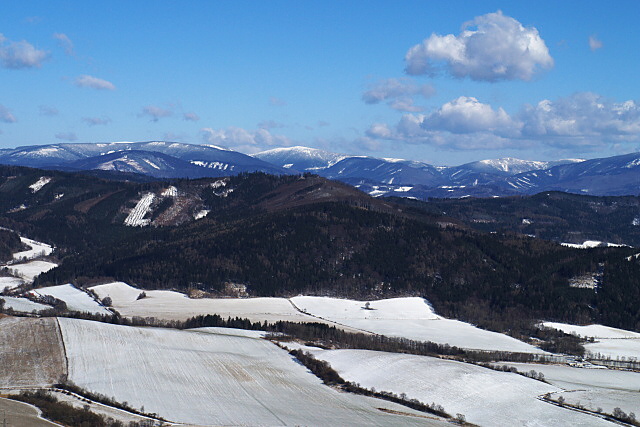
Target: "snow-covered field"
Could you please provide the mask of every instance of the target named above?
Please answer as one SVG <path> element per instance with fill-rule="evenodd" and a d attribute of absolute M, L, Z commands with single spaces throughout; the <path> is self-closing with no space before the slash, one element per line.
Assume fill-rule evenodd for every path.
<path fill-rule="evenodd" d="M 101 299 L 107 296 L 111 297 L 113 306 L 118 312 L 125 316 L 156 317 L 160 319 L 175 320 L 185 320 L 193 316 L 203 314 L 217 314 L 225 318 L 229 316 L 247 318 L 253 321 L 263 321 L 274 322 L 280 320 L 299 322 L 320 321 L 312 317 L 304 314 L 296 310 L 286 298 L 212 298 L 192 299 L 181 293 L 170 291 L 157 290 L 153 291 L 145 290 L 147 297 L 139 300 L 137 299 L 142 290 L 134 288 L 124 282 L 115 282 L 107 284 L 95 286 L 91 288 Z"/>
<path fill-rule="evenodd" d="M 13 289 L 23 284 L 24 282 L 23 280 L 15 277 L 0 277 L 0 292 L 2 292 L 5 288 L 9 288 L 9 290 Z"/>
<path fill-rule="evenodd" d="M 34 278 L 40 274 L 50 270 L 58 266 L 57 264 L 47 261 L 36 260 L 25 263 L 18 264 L 14 264 L 9 266 L 9 271 L 15 273 L 14 275 L 23 279 L 28 282 L 32 282 Z"/>
<path fill-rule="evenodd" d="M 443 406 L 446 411 L 454 416 L 458 413 L 465 415 L 467 421 L 484 426 L 513 426 L 517 425 L 538 426 L 586 426 L 611 425 L 603 420 L 558 407 L 541 401 L 536 397 L 551 392 L 559 392 L 560 388 L 514 374 L 499 372 L 473 365 L 431 357 L 361 350 L 317 350 L 312 351 L 315 357 L 327 361 L 346 380 L 358 383 L 363 387 L 400 394 L 405 393 L 408 398 L 415 398 L 425 403 L 435 403 Z"/>
<path fill-rule="evenodd" d="M 264 339 L 154 328 L 135 328 L 60 317 L 59 321 L 69 361 L 69 379 L 82 387 L 128 402 L 131 406 L 139 408 L 144 405 L 145 412 L 154 412 L 171 421 L 201 425 L 321 425 L 334 426 L 365 425 L 445 425 L 441 421 L 386 413 L 376 408 L 384 408 L 417 414 L 405 407 L 378 400 L 339 392 L 326 386 L 283 350 Z"/>
<path fill-rule="evenodd" d="M 544 322 L 543 325 L 549 327 L 557 329 L 569 334 L 575 334 L 585 338 L 593 338 L 597 341 L 593 343 L 588 343 L 584 345 L 588 355 L 596 358 L 607 357 L 614 359 L 620 358 L 640 360 L 640 333 L 599 325 L 578 326 L 569 324 L 550 322 Z"/>
<path fill-rule="evenodd" d="M 507 365 L 516 367 L 519 371 L 526 372 L 532 370 L 543 373 L 547 381 L 567 391 L 560 394 L 569 403 L 575 404 L 579 402 L 590 410 L 597 410 L 600 406 L 605 412 L 612 413 L 614 408 L 618 407 L 627 413 L 631 412 L 640 413 L 640 373 L 620 370 L 602 369 L 589 369 L 572 367 L 564 365 L 549 365 L 514 363 L 506 363 Z M 554 395 L 554 400 L 559 396 Z"/>
<path fill-rule="evenodd" d="M 36 303 L 26 298 L 18 297 L 0 296 L 0 298 L 5 300 L 5 308 L 11 308 L 14 310 L 19 312 L 30 313 L 34 311 L 38 312 L 39 311 L 50 309 L 53 307 L 37 303 Z"/>
<path fill-rule="evenodd" d="M 68 309 L 74 311 L 87 312 L 95 314 L 100 314 L 111 315 L 112 313 L 93 299 L 90 295 L 70 284 L 54 286 L 36 289 L 31 292 L 37 295 L 42 296 L 49 295 L 65 302 Z"/>
<path fill-rule="evenodd" d="M 631 338 L 640 339 L 640 333 L 615 328 L 596 324 L 584 326 L 573 325 L 569 324 L 552 322 L 542 322 L 544 326 L 560 330 L 568 334 L 574 334 L 583 337 L 588 338 L 592 337 L 598 339 L 618 339 Z"/>
<path fill-rule="evenodd" d="M 299 296 L 290 299 L 298 308 L 308 314 L 357 329 L 384 335 L 423 341 L 428 341 L 471 349 L 543 353 L 540 349 L 503 334 L 483 330 L 464 322 L 443 318 L 435 314 L 426 300 L 416 297 L 369 301 L 370 307 L 366 309 L 366 302 L 320 297 Z"/>
<path fill-rule="evenodd" d="M 24 251 L 18 252 L 13 254 L 13 259 L 18 260 L 25 258 L 27 259 L 31 259 L 42 255 L 46 256 L 51 254 L 53 250 L 52 246 L 47 244 L 23 237 L 20 237 L 20 240 L 25 244 L 31 247 L 31 249 Z"/>

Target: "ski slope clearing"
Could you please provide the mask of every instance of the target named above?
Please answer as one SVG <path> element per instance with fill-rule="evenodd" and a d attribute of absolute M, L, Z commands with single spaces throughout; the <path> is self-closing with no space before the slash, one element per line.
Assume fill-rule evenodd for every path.
<path fill-rule="evenodd" d="M 36 258 L 42 256 L 47 256 L 51 254 L 53 250 L 53 247 L 47 244 L 23 237 L 19 237 L 23 244 L 29 245 L 31 249 L 24 251 L 18 252 L 13 254 L 13 259 L 16 260 L 27 259 L 31 259 Z"/>
<path fill-rule="evenodd" d="M 607 369 L 589 369 L 559 365 L 550 365 L 515 363 L 504 363 L 515 368 L 524 373 L 533 370 L 543 373 L 548 382 L 567 391 L 560 394 L 566 399 L 567 403 L 575 404 L 580 403 L 588 409 L 595 411 L 599 407 L 608 413 L 612 413 L 614 408 L 618 407 L 627 413 L 631 412 L 640 413 L 640 373 L 628 371 Z M 553 395 L 553 399 L 557 399 L 558 395 Z"/>
<path fill-rule="evenodd" d="M 29 189 L 30 187 L 32 193 L 36 193 L 52 180 L 52 178 L 48 177 L 40 177 L 39 180 L 29 186 Z"/>
<path fill-rule="evenodd" d="M 405 393 L 408 398 L 415 398 L 423 402 L 440 404 L 450 414 L 463 413 L 469 422 L 486 426 L 534 425 L 538 426 L 582 425 L 587 426 L 610 425 L 603 420 L 548 404 L 537 399 L 539 395 L 561 391 L 560 388 L 514 374 L 495 371 L 477 366 L 454 361 L 422 356 L 360 350 L 313 350 L 312 354 L 317 358 L 327 361 L 345 380 L 360 383 L 363 387 L 400 394 Z"/>
<path fill-rule="evenodd" d="M 599 325 L 578 326 L 569 324 L 550 322 L 543 322 L 544 326 L 558 329 L 569 334 L 575 334 L 585 338 L 593 338 L 597 341 L 593 343 L 588 343 L 584 345 L 588 356 L 599 358 L 624 358 L 628 360 L 640 360 L 640 333 Z"/>
<path fill-rule="evenodd" d="M 394 337 L 403 337 L 414 340 L 427 341 L 470 349 L 509 351 L 513 352 L 544 353 L 542 350 L 503 334 L 483 330 L 464 322 L 443 318 L 435 314 L 426 300 L 418 297 L 389 299 L 369 302 L 369 310 L 366 306 L 367 302 L 321 297 L 298 296 L 291 299 L 295 306 L 304 312 L 317 317 L 361 330 Z"/>
<path fill-rule="evenodd" d="M 18 264 L 14 264 L 9 266 L 9 270 L 13 275 L 23 279 L 29 283 L 33 282 L 34 278 L 40 274 L 48 271 L 58 266 L 57 264 L 47 261 L 36 260 L 25 263 Z"/>
<path fill-rule="evenodd" d="M 48 287 L 36 289 L 30 292 L 38 296 L 46 296 L 48 295 L 65 302 L 69 311 L 74 311 L 85 312 L 102 315 L 111 315 L 113 313 L 101 305 L 88 294 L 70 284 Z"/>
<path fill-rule="evenodd" d="M 0 388 L 39 387 L 46 387 L 58 382 L 61 375 L 65 373 L 65 356 L 58 324 L 55 318 L 26 318 L 4 317 L 0 319 Z"/>
<path fill-rule="evenodd" d="M 231 317 L 247 318 L 253 321 L 262 321 L 274 322 L 280 320 L 285 320 L 295 322 L 319 322 L 316 318 L 300 313 L 286 298 L 210 298 L 192 299 L 182 293 L 158 290 L 153 291 L 145 290 L 146 298 L 137 299 L 142 291 L 122 282 L 116 282 L 107 284 L 95 286 L 91 288 L 101 299 L 107 296 L 112 297 L 112 306 L 120 313 L 125 316 L 155 317 L 159 319 L 174 320 L 185 320 L 196 315 L 217 314 L 224 318 Z"/>
<path fill-rule="evenodd" d="M 26 298 L 5 296 L 0 296 L 1 299 L 5 300 L 5 308 L 10 308 L 17 312 L 27 313 L 38 312 L 45 310 L 51 309 L 51 306 L 38 303 L 32 301 Z"/>
<path fill-rule="evenodd" d="M 147 193 L 140 199 L 136 205 L 131 211 L 127 217 L 124 221 L 124 224 L 128 226 L 146 226 L 150 224 L 150 219 L 146 219 L 144 218 L 148 213 L 153 202 L 155 198 L 155 194 L 151 193 Z"/>
<path fill-rule="evenodd" d="M 440 421 L 410 416 L 395 415 L 379 411 L 378 407 L 416 414 L 407 408 L 382 401 L 339 392 L 326 386 L 283 350 L 263 339 L 154 328 L 138 328 L 65 318 L 59 318 L 69 363 L 69 378 L 81 387 L 126 401 L 133 407 L 144 407 L 146 412 L 154 412 L 171 421 L 201 425 L 321 425 L 334 426 L 363 425 L 445 425 Z"/>

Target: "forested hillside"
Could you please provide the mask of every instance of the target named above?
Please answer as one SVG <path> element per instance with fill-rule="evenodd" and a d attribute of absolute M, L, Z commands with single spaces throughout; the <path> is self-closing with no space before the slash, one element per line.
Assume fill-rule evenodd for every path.
<path fill-rule="evenodd" d="M 185 180 L 139 184 L 109 181 L 73 174 L 49 173 L 50 181 L 36 192 L 22 189 L 41 179 L 43 171 L 13 168 L 3 173 L 2 223 L 59 246 L 60 266 L 41 276 L 35 284 L 92 283 L 106 278 L 122 280 L 142 288 L 200 289 L 215 295 L 224 295 L 230 284 L 244 285 L 251 296 L 289 296 L 301 293 L 370 299 L 406 295 L 423 296 L 432 302 L 438 312 L 496 330 L 525 327 L 535 318 L 580 323 L 595 321 L 630 329 L 640 329 L 638 284 L 624 275 L 640 276 L 640 267 L 632 248 L 601 248 L 585 251 L 568 248 L 547 241 L 509 232 L 487 233 L 473 230 L 447 212 L 447 216 L 370 197 L 346 185 L 310 175 L 278 177 L 264 174 L 248 174 L 223 179 Z M 169 192 L 178 196 L 159 197 L 147 215 L 151 222 L 178 208 L 192 212 L 203 209 L 209 214 L 197 220 L 187 215 L 161 226 L 127 227 L 122 223 L 144 194 L 165 194 Z M 25 204 L 25 208 L 14 210 L 17 203 Z"/>
<path fill-rule="evenodd" d="M 427 202 L 398 198 L 391 199 L 396 203 L 436 215 L 447 215 L 455 218 L 475 229 L 488 232 L 495 231 L 508 231 L 531 235 L 544 239 L 572 243 L 582 243 L 587 240 L 595 240 L 613 243 L 640 246 L 640 197 L 635 196 L 605 197 L 587 196 L 556 192 L 545 192 L 532 196 L 521 196 L 498 198 L 431 199 Z"/>

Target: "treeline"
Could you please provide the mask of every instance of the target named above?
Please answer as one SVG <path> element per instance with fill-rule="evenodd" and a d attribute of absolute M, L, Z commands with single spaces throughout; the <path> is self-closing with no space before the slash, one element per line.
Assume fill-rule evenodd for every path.
<path fill-rule="evenodd" d="M 43 390 L 38 390 L 34 392 L 24 391 L 16 395 L 10 395 L 9 398 L 28 403 L 37 407 L 42 411 L 42 416 L 46 419 L 70 426 L 79 427 L 151 427 L 157 424 L 151 420 L 147 421 L 133 422 L 126 423 L 109 417 L 91 412 L 88 407 L 83 409 L 77 408 L 65 402 L 60 401 L 50 393 Z"/>
<path fill-rule="evenodd" d="M 27 247 L 22 243 L 18 234 L 9 230 L 0 229 L 0 261 L 6 261 L 12 259 L 12 254 L 21 251 Z"/>

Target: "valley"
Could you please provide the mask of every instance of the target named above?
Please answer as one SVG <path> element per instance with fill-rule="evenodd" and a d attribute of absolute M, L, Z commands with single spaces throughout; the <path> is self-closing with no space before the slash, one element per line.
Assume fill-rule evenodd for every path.
<path fill-rule="evenodd" d="M 143 425 L 300 425 L 313 420 L 312 425 L 437 425 L 468 423 L 475 425 L 610 425 L 610 416 L 637 412 L 638 318 L 624 315 L 614 289 L 630 287 L 630 311 L 635 301 L 626 272 L 638 268 L 635 248 L 619 246 L 578 249 L 509 232 L 494 234 L 473 227 L 468 218 L 438 211 L 440 205 L 423 206 L 369 197 L 346 185 L 311 176 L 242 175 L 235 177 L 134 183 L 10 167 L 0 183 L 3 227 L 15 244 L 5 258 L 0 325 L 0 359 L 6 368 L 0 376 L 0 393 L 4 396 L 45 389 L 69 408 L 94 414 L 109 426 L 119 422 Z M 288 351 L 301 350 L 334 369 L 348 384 L 358 384 L 360 393 L 346 392 L 350 385 L 326 385 Z M 571 287 L 576 279 L 593 275 L 595 287 Z M 416 402 L 443 410 L 437 414 L 412 409 Z M 526 375 L 503 371 L 506 365 Z M 23 410 L 9 405 L 12 415 Z M 32 192 L 32 184 L 45 183 Z M 24 398 L 42 402 L 27 393 Z"/>

